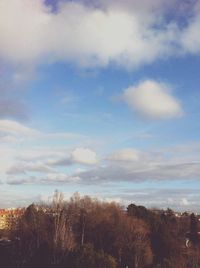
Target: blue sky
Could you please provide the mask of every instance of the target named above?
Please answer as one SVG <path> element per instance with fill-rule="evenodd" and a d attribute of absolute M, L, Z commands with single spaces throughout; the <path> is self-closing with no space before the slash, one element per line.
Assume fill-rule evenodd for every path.
<path fill-rule="evenodd" d="M 84 1 L 0 0 L 0 146 L 2 160 L 0 166 L 0 178 L 1 186 L 0 206 L 4 207 L 23 206 L 35 201 L 48 200 L 56 188 L 63 191 L 67 198 L 76 191 L 106 200 L 114 200 L 126 205 L 131 202 L 151 207 L 170 207 L 177 210 L 191 210 L 199 211 L 200 167 L 200 111 L 199 107 L 200 95 L 200 39 L 199 35 L 200 19 L 200 1 L 157 0 L 141 1 L 121 1 L 105 0 Z"/>

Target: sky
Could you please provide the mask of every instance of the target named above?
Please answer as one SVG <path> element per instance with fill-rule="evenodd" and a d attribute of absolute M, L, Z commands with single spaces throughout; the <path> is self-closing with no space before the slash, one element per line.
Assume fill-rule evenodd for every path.
<path fill-rule="evenodd" d="M 1 155 L 0 168 L 0 208 L 26 206 L 33 202 L 49 201 L 55 189 L 63 192 L 67 199 L 75 192 L 108 201 L 115 201 L 125 205 L 133 203 L 149 207 L 166 208 L 182 211 L 200 211 L 200 51 L 200 0 L 122 0 L 5 0 L 0 0 L 0 151 Z"/>

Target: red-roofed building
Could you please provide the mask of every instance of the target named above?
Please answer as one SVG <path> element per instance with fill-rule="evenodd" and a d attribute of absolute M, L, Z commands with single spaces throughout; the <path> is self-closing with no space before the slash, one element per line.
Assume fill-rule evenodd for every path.
<path fill-rule="evenodd" d="M 0 229 L 6 229 L 17 228 L 17 225 L 19 221 L 19 219 L 23 214 L 25 210 L 26 209 L 20 208 L 16 209 L 0 209 Z"/>

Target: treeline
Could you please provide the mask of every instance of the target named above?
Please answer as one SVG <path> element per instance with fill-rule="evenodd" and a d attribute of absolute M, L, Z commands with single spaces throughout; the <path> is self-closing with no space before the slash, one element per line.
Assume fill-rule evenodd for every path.
<path fill-rule="evenodd" d="M 20 220 L 18 228 L 10 231 L 8 235 L 11 242 L 0 246 L 0 257 L 1 267 L 26 267 L 35 268 L 39 267 L 80 268 L 195 268 L 200 267 L 200 249 L 198 237 L 198 221 L 194 214 L 190 215 L 186 213 L 180 217 L 176 217 L 175 213 L 169 209 L 167 211 L 149 210 L 142 206 L 138 206 L 131 204 L 125 209 L 118 204 L 114 203 L 101 202 L 86 196 L 81 198 L 78 194 L 74 194 L 69 201 L 64 201 L 62 193 L 56 191 L 53 200 L 51 204 L 31 205 L 26 209 L 25 213 Z M 185 238 L 189 238 L 188 248 L 185 246 Z"/>

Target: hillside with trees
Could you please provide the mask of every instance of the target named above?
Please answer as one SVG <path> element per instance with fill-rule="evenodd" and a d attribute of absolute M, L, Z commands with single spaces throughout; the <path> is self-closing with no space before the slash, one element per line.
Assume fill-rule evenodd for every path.
<path fill-rule="evenodd" d="M 56 191 L 51 204 L 30 205 L 20 219 L 17 228 L 1 231 L 1 236 L 9 238 L 6 240 L 1 239 L 0 246 L 0 253 L 1 267 L 32 268 L 38 267 L 81 268 L 175 268 L 179 267 L 184 268 L 196 268 L 200 267 L 200 244 L 198 236 L 198 226 L 199 222 L 198 217 L 193 214 L 184 213 L 178 214 L 169 209 L 165 210 L 151 210 L 131 203 L 126 209 L 119 204 L 104 202 L 86 196 L 82 197 L 77 193 L 73 195 L 69 201 L 64 200 L 62 193 Z"/>

